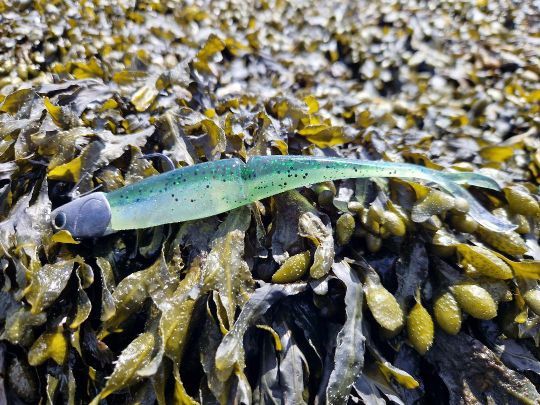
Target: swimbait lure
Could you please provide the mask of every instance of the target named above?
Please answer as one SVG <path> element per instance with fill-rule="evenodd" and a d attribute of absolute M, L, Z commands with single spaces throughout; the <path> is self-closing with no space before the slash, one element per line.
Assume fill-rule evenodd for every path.
<path fill-rule="evenodd" d="M 460 184 L 467 184 L 495 190 L 499 190 L 497 183 L 487 176 L 467 172 L 446 173 L 411 164 L 376 161 L 364 161 L 340 158 L 301 156 L 260 156 L 249 159 L 247 163 L 235 158 L 203 163 L 163 173 L 108 193 L 96 192 L 72 201 L 54 210 L 51 215 L 54 228 L 58 230 L 67 229 L 75 238 L 98 237 L 114 231 L 142 228 L 209 217 L 285 191 L 320 182 L 349 178 L 363 178 L 394 177 L 408 179 L 418 179 L 436 183 L 445 191 L 468 202 L 470 216 L 486 228 L 498 231 L 507 231 L 516 227 L 494 216 L 479 204 Z"/>

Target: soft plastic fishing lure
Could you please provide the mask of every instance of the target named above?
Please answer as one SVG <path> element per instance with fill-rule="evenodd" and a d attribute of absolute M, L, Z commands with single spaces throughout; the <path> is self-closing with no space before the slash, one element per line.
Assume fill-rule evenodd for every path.
<path fill-rule="evenodd" d="M 320 182 L 349 178 L 366 178 L 389 177 L 419 179 L 438 184 L 442 189 L 456 197 L 461 197 L 469 203 L 469 213 L 472 218 L 487 228 L 498 231 L 507 231 L 516 227 L 492 215 L 477 202 L 459 183 L 500 190 L 495 181 L 484 175 L 463 172 L 445 173 L 412 164 L 305 156 L 262 156 L 250 158 L 246 164 L 238 159 L 232 159 L 203 163 L 170 171 L 108 193 L 95 192 L 59 207 L 52 212 L 52 223 L 56 230 L 66 229 L 75 237 L 97 237 L 113 231 L 143 228 L 207 217 L 221 213 L 285 191 Z"/>

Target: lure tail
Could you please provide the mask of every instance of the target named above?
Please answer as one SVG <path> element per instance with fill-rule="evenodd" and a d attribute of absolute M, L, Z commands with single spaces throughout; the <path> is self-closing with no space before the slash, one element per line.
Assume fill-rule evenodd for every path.
<path fill-rule="evenodd" d="M 454 196 L 462 198 L 468 202 L 469 206 L 468 214 L 477 222 L 484 227 L 494 231 L 505 232 L 515 229 L 515 225 L 495 216 L 485 209 L 468 191 L 458 184 L 465 184 L 492 189 L 493 190 L 500 190 L 495 181 L 488 177 L 472 173 L 445 173 L 437 175 L 437 178 L 442 178 L 440 181 L 434 180 L 440 187 Z"/>
<path fill-rule="evenodd" d="M 496 181 L 489 177 L 481 174 L 468 172 L 457 172 L 445 173 L 437 172 L 443 175 L 447 179 L 455 183 L 463 185 L 475 186 L 489 189 L 497 191 L 501 190 L 499 186 Z"/>
<path fill-rule="evenodd" d="M 365 161 L 336 158 L 297 156 L 265 156 L 251 158 L 244 169 L 246 174 L 246 189 L 249 199 L 258 200 L 288 190 L 320 182 L 349 178 L 364 178 L 391 177 L 407 179 L 419 179 L 436 183 L 444 190 L 454 196 L 462 198 L 468 202 L 470 207 L 469 214 L 472 218 L 485 227 L 492 230 L 504 232 L 514 229 L 515 225 L 509 223 L 491 214 L 471 196 L 467 190 L 457 184 L 473 185 L 494 190 L 500 189 L 494 180 L 481 174 L 461 172 L 457 173 L 445 173 L 413 164 L 376 161 Z"/>

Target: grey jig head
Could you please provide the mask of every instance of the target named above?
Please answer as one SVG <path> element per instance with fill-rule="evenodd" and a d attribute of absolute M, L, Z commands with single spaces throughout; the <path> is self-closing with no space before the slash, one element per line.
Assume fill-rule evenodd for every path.
<path fill-rule="evenodd" d="M 110 225 L 111 215 L 111 210 L 107 198 L 103 192 L 95 192 L 72 201 L 52 211 L 51 216 L 52 225 L 55 230 L 66 230 L 70 232 L 73 237 L 80 238 L 98 237 L 106 234 Z"/>

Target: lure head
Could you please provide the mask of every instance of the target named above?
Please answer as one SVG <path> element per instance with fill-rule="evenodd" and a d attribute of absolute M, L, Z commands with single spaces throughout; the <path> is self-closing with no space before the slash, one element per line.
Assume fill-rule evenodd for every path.
<path fill-rule="evenodd" d="M 104 193 L 100 192 L 95 192 L 72 201 L 52 211 L 51 216 L 51 222 L 53 227 L 56 231 L 65 230 L 69 231 L 74 238 L 85 238 L 102 236 L 106 234 L 110 224 L 111 216 L 111 210 L 107 199 Z"/>

